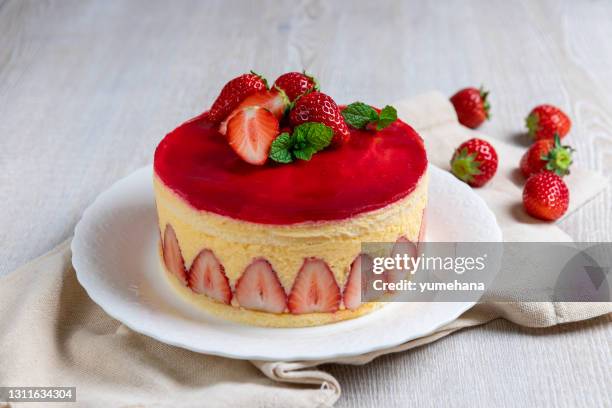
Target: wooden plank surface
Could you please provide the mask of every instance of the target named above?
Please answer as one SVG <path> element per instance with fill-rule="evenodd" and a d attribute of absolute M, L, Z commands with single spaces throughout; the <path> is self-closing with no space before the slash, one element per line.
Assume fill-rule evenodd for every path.
<path fill-rule="evenodd" d="M 612 175 L 612 2 L 513 1 L 386 2 L 350 1 L 84 1 L 0 0 L 0 274 L 5 274 L 69 237 L 83 209 L 111 183 L 150 161 L 155 146 L 169 129 L 206 108 L 227 79 L 252 67 L 272 78 L 284 71 L 305 68 L 318 75 L 325 89 L 341 103 L 359 99 L 379 105 L 435 88 L 449 94 L 463 86 L 485 84 L 492 92 L 493 119 L 481 129 L 490 135 L 520 144 L 524 117 L 533 105 L 546 101 L 563 107 L 575 121 L 570 140 L 577 150 L 576 163 Z M 345 388 L 340 406 L 417 405 L 489 406 L 494 405 L 602 406 L 612 404 L 609 377 L 611 325 L 599 321 L 534 333 L 500 322 L 456 334 L 436 344 L 411 352 L 383 358 L 366 367 L 329 366 Z M 608 189 L 560 225 L 577 240 L 612 241 L 612 189 Z"/>

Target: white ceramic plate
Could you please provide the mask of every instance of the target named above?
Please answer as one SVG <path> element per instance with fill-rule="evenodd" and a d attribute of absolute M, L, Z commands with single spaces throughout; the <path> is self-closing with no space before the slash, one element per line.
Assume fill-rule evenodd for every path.
<path fill-rule="evenodd" d="M 304 360 L 323 359 L 357 355 L 397 345 L 428 334 L 457 317 L 471 306 L 474 302 L 440 303 L 394 303 L 368 315 L 356 319 L 318 327 L 280 329 L 255 327 L 223 321 L 195 308 L 175 295 L 166 279 L 162 279 L 157 253 L 158 231 L 152 185 L 152 166 L 147 166 L 119 181 L 99 196 L 86 211 L 76 227 L 72 243 L 73 263 L 79 281 L 91 298 L 111 316 L 134 330 L 166 343 L 198 352 L 240 359 L 275 360 Z M 430 184 L 428 214 L 427 239 L 431 241 L 501 241 L 501 233 L 493 214 L 482 200 L 466 185 L 440 169 L 430 166 Z"/>

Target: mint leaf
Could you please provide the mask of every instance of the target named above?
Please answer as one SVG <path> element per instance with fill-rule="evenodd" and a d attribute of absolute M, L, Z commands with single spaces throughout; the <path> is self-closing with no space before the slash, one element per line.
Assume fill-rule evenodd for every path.
<path fill-rule="evenodd" d="M 291 153 L 292 143 L 291 136 L 286 132 L 279 135 L 272 143 L 270 152 L 269 157 L 273 160 L 280 163 L 290 163 L 294 160 Z"/>
<path fill-rule="evenodd" d="M 333 130 L 329 127 L 320 123 L 313 122 L 309 122 L 298 126 L 294 130 L 293 136 L 297 139 L 298 143 L 302 143 L 315 149 L 315 152 L 322 150 L 330 144 L 333 137 Z"/>
<path fill-rule="evenodd" d="M 378 114 L 375 109 L 368 105 L 362 102 L 356 102 L 349 105 L 342 111 L 342 115 L 344 118 L 347 124 L 357 129 L 363 129 L 366 125 L 370 123 L 378 120 Z"/>
<path fill-rule="evenodd" d="M 320 123 L 308 122 L 294 128 L 293 134 L 283 133 L 276 138 L 272 143 L 269 156 L 273 160 L 280 163 L 290 163 L 296 159 L 309 161 L 314 154 L 329 146 L 333 137 L 333 129 Z"/>
<path fill-rule="evenodd" d="M 342 114 L 347 124 L 356 129 L 362 129 L 366 128 L 371 130 L 375 128 L 378 131 L 387 127 L 397 119 L 397 112 L 395 108 L 388 105 L 383 108 L 379 114 L 375 109 L 368 105 L 361 102 L 356 102 L 347 106 L 342 112 Z"/>
<path fill-rule="evenodd" d="M 293 151 L 293 155 L 298 159 L 308 161 L 311 159 L 313 154 L 317 152 L 317 150 L 311 146 L 306 146 L 302 148 L 303 149 Z"/>
<path fill-rule="evenodd" d="M 324 149 L 330 144 L 333 137 L 333 130 L 329 127 L 320 123 L 313 122 L 309 122 L 298 126 L 294 130 L 292 137 L 293 145 L 293 150 L 292 152 L 295 158 L 307 161 L 311 159 L 313 154 Z"/>
<path fill-rule="evenodd" d="M 379 116 L 377 123 L 376 129 L 381 130 L 387 127 L 391 124 L 397 120 L 397 112 L 395 108 L 388 105 L 383 108 L 378 116 Z"/>

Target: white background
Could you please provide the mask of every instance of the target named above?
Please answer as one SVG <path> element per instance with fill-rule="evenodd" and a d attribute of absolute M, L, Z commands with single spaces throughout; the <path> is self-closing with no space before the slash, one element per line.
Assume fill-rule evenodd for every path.
<path fill-rule="evenodd" d="M 520 144 L 524 117 L 534 105 L 545 102 L 556 104 L 569 113 L 575 123 L 567 140 L 577 149 L 576 164 L 612 175 L 612 3 L 607 1 L 540 2 L 480 1 L 418 2 L 337 1 L 333 2 L 163 1 L 0 1 L 0 276 L 67 239 L 85 207 L 115 180 L 148 163 L 159 140 L 180 122 L 206 109 L 227 79 L 252 68 L 272 79 L 284 71 L 305 68 L 318 76 L 324 90 L 342 104 L 361 99 L 377 106 L 435 88 L 450 95 L 461 86 L 485 84 L 491 91 L 492 119 L 481 131 Z M 333 366 L 325 367 L 339 378 L 344 390 L 339 406 L 485 406 L 496 405 L 603 406 L 612 402 L 609 378 L 612 332 L 609 318 L 545 330 L 520 329 L 501 321 L 452 335 L 432 345 L 406 353 L 383 357 L 367 367 Z M 575 240 L 612 241 L 612 188 L 560 224 Z"/>

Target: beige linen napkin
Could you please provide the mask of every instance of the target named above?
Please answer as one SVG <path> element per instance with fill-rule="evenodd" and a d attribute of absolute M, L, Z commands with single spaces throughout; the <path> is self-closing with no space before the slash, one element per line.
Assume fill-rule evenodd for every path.
<path fill-rule="evenodd" d="M 78 283 L 72 268 L 69 241 L 0 280 L 0 386 L 76 386 L 79 405 L 97 407 L 223 407 L 228 406 L 263 407 L 329 407 L 340 397 L 340 385 L 332 376 L 315 368 L 323 363 L 365 364 L 380 355 L 402 351 L 432 342 L 462 328 L 479 325 L 500 317 L 524 326 L 541 327 L 587 319 L 612 312 L 611 303 L 482 303 L 469 310 L 458 319 L 426 337 L 414 340 L 399 346 L 355 357 L 311 362 L 249 362 L 197 354 L 161 343 L 132 331 L 107 315 L 91 301 Z M 536 222 L 525 215 L 520 208 L 521 186 L 514 169 L 524 150 L 492 139 L 500 157 L 498 175 L 485 187 L 475 191 L 485 199 L 496 215 L 507 241 L 520 241 L 527 236 L 534 241 L 571 241 L 569 237 L 554 225 Z M 396 103 L 401 117 L 415 127 L 425 138 L 431 163 L 448 169 L 448 160 L 455 146 L 476 133 L 457 124 L 455 113 L 447 98 L 438 93 L 431 93 Z M 570 211 L 576 209 L 606 187 L 606 180 L 594 173 L 574 168 L 574 176 L 568 178 L 571 195 Z"/>

